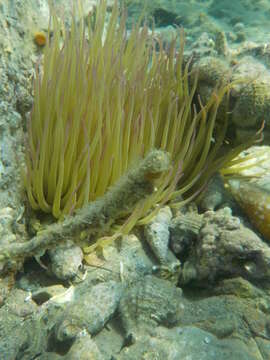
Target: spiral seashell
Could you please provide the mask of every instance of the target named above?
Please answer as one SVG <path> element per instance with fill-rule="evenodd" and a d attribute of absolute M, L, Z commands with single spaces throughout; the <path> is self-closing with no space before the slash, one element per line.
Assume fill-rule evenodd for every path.
<path fill-rule="evenodd" d="M 246 180 L 247 179 L 232 179 L 228 181 L 228 183 L 231 191 L 236 200 L 239 204 L 248 217 L 251 222 L 259 231 L 264 237 L 270 241 L 270 192 L 266 188 L 259 185 Z"/>

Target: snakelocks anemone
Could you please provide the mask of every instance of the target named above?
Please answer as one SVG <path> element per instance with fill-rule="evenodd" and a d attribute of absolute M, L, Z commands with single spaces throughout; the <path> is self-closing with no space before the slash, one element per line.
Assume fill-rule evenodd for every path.
<path fill-rule="evenodd" d="M 153 208 L 172 200 L 182 204 L 196 196 L 214 173 L 224 166 L 255 139 L 229 152 L 220 151 L 223 144 L 227 123 L 216 124 L 216 116 L 220 103 L 228 94 L 230 85 L 222 85 L 209 97 L 207 104 L 202 104 L 196 94 L 197 76 L 189 73 L 189 64 L 183 64 L 183 33 L 178 47 L 176 38 L 166 47 L 155 33 L 149 30 L 146 24 L 137 23 L 129 33 L 125 27 L 126 17 L 124 12 L 120 13 L 117 1 L 108 14 L 106 1 L 102 0 L 86 20 L 76 8 L 70 25 L 67 29 L 51 7 L 51 26 L 48 32 L 53 34 L 45 46 L 42 64 L 37 66 L 34 87 L 34 103 L 28 127 L 25 184 L 29 201 L 33 209 L 51 213 L 57 219 L 98 198 L 141 158 L 154 148 L 170 152 L 173 165 L 167 173 L 157 180 L 155 193 L 139 204 L 132 216 L 132 225 L 147 222 Z M 199 105 L 195 108 L 194 99 Z"/>

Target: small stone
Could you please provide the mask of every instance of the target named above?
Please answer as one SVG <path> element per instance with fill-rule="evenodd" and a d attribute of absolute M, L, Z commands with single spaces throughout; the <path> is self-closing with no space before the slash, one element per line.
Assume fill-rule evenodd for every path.
<path fill-rule="evenodd" d="M 91 337 L 89 334 L 81 332 L 77 337 L 74 343 L 65 358 L 65 360 L 102 360 L 104 359 L 99 350 L 98 347 L 95 342 Z"/>

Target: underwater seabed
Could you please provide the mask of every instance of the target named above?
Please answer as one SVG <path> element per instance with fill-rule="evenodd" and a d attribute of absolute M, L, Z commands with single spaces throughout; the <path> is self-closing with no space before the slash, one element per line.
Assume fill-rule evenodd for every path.
<path fill-rule="evenodd" d="M 56 359 L 139 360 L 143 359 L 194 360 L 270 360 L 270 138 L 269 133 L 270 115 L 270 58 L 269 27 L 270 1 L 243 1 L 234 2 L 213 0 L 173 1 L 120 1 L 128 6 L 128 27 L 144 7 L 150 22 L 154 20 L 157 32 L 167 43 L 176 32 L 176 26 L 184 27 L 186 39 L 185 60 L 190 59 L 190 71 L 198 71 L 198 92 L 202 104 L 224 79 L 231 83 L 228 113 L 228 130 L 225 140 L 228 147 L 242 143 L 258 132 L 258 142 L 219 173 L 214 175 L 202 193 L 180 209 L 168 203 L 158 207 L 154 216 L 146 224 L 134 228 L 130 233 L 120 236 L 115 227 L 115 236 L 103 236 L 95 243 L 89 243 L 89 224 L 98 229 L 109 225 L 131 204 L 156 191 L 155 182 L 170 166 L 170 158 L 167 153 L 157 150 L 147 155 L 127 177 L 94 204 L 90 204 L 62 222 L 57 222 L 47 215 L 42 215 L 31 210 L 22 183 L 21 169 L 24 165 L 26 124 L 33 104 L 33 81 L 36 65 L 41 66 L 41 59 L 48 36 L 49 7 L 46 0 L 29 0 L 12 2 L 3 0 L 0 5 L 0 282 L 0 360 Z M 57 0 L 55 4 L 59 13 L 68 19 L 72 1 Z M 84 16 L 93 11 L 94 0 L 84 0 Z M 221 107 L 216 121 L 222 121 L 225 107 Z M 127 230 L 136 214 L 123 229 Z M 108 14 L 113 2 L 108 2 Z"/>

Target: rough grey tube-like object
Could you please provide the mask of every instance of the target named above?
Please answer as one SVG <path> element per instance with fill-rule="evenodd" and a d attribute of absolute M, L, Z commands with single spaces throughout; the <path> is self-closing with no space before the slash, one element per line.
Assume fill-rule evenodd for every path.
<path fill-rule="evenodd" d="M 131 212 L 139 201 L 146 197 L 154 192 L 156 179 L 169 169 L 170 165 L 170 155 L 164 151 L 158 150 L 153 150 L 147 154 L 145 158 L 141 160 L 135 168 L 130 170 L 120 178 L 118 182 L 107 191 L 104 196 L 97 200 L 88 204 L 73 215 L 67 216 L 63 221 L 47 226 L 44 230 L 27 242 L 11 244 L 0 249 L 0 272 L 14 267 L 14 263 L 18 261 L 22 261 L 26 258 L 40 254 L 50 248 L 85 230 L 97 230 L 110 226 L 125 212 Z"/>

